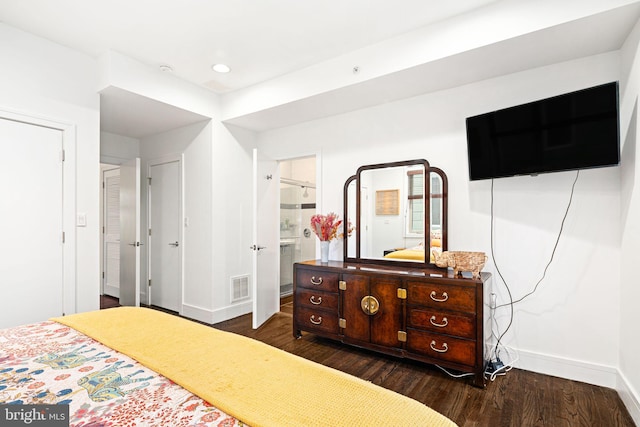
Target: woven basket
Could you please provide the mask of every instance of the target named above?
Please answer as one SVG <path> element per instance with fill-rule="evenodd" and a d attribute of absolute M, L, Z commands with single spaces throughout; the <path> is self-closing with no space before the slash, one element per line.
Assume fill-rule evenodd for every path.
<path fill-rule="evenodd" d="M 436 258 L 436 265 L 440 267 L 452 267 L 454 271 L 454 275 L 458 275 L 463 271 L 471 272 L 474 279 L 475 278 L 479 278 L 479 274 L 488 258 L 487 257 L 484 252 L 452 251 L 445 251 Z"/>

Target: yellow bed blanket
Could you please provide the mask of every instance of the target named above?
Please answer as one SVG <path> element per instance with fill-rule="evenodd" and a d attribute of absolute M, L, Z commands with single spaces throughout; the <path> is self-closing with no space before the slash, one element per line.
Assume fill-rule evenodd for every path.
<path fill-rule="evenodd" d="M 265 426 L 422 426 L 456 426 L 452 421 L 419 402 L 352 376 L 291 354 L 250 338 L 222 331 L 175 316 L 146 308 L 122 307 L 83 313 L 52 319 L 77 330 L 118 351 L 127 355 L 168 378 L 222 410 L 254 427 Z"/>

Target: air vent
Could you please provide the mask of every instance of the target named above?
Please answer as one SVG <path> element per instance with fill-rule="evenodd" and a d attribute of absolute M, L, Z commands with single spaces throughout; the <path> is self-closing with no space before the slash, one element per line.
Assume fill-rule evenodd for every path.
<path fill-rule="evenodd" d="M 236 276 L 231 278 L 231 301 L 232 303 L 249 298 L 249 275 L 243 275 L 241 276 Z"/>

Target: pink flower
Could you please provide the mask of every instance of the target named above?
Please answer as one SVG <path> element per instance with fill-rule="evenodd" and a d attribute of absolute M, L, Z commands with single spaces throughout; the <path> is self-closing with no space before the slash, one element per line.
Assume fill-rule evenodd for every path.
<path fill-rule="evenodd" d="M 337 237 L 337 233 L 338 229 L 342 223 L 342 220 L 338 220 L 338 215 L 332 212 L 326 215 L 318 214 L 312 216 L 310 222 L 311 228 L 321 241 L 329 241 Z"/>

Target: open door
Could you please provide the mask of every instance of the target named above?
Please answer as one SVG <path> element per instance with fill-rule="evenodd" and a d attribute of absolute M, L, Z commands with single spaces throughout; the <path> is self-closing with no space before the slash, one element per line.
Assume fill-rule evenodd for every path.
<path fill-rule="evenodd" d="M 124 306 L 140 306 L 140 180 L 140 158 L 135 158 L 121 165 L 120 172 L 120 287 L 119 303 Z"/>
<path fill-rule="evenodd" d="M 279 311 L 279 229 L 278 225 L 279 217 L 278 203 L 279 195 L 279 174 L 277 161 L 265 158 L 254 148 L 253 153 L 253 225 L 252 264 L 253 326 L 255 330 L 274 314 Z"/>

